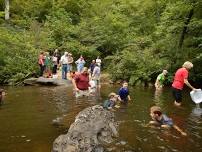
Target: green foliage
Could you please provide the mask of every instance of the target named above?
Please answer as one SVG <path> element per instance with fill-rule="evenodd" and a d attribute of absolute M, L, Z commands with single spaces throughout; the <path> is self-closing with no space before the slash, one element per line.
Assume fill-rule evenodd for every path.
<path fill-rule="evenodd" d="M 168 69 L 169 73 L 169 81 L 172 81 L 172 76 L 176 69 L 180 67 L 184 61 L 189 60 L 193 62 L 195 70 L 191 72 L 191 77 L 194 81 L 198 81 L 202 79 L 201 68 L 202 36 L 202 0 L 119 0 L 42 0 L 12 0 L 10 3 L 10 13 L 11 19 L 5 23 L 4 18 L 4 1 L 0 1 L 0 75 L 0 83 L 17 83 L 32 73 L 37 73 L 37 56 L 40 50 L 53 50 L 57 47 L 61 52 L 66 51 L 72 52 L 76 60 L 82 53 L 85 58 L 89 62 L 98 55 L 105 59 L 103 64 L 110 74 L 113 80 L 124 79 L 128 80 L 132 84 L 136 84 L 140 82 L 146 82 L 153 81 L 160 72 L 164 69 Z"/>

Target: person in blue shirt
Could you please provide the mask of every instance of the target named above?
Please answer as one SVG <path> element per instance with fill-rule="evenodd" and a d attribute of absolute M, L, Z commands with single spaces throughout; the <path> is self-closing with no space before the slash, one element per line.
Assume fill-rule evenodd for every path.
<path fill-rule="evenodd" d="M 129 93 L 128 84 L 126 81 L 124 81 L 121 88 L 120 88 L 118 93 L 119 97 L 119 99 L 122 103 L 126 103 L 131 100 Z"/>
<path fill-rule="evenodd" d="M 178 126 L 173 123 L 173 120 L 164 114 L 162 112 L 161 108 L 158 106 L 152 106 L 150 109 L 150 115 L 152 119 L 153 120 L 149 122 L 149 125 L 155 125 L 159 126 L 163 128 L 169 128 L 173 127 L 175 129 L 179 132 L 180 132 L 181 135 L 186 136 L 187 136 L 187 134 L 181 130 Z"/>

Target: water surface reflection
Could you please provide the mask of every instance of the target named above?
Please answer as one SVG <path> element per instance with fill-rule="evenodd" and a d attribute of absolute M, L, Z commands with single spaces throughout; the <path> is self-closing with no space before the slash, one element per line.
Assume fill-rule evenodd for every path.
<path fill-rule="evenodd" d="M 28 148 L 30 152 L 45 152 L 51 151 L 52 143 L 57 136 L 68 131 L 69 126 L 73 121 L 78 112 L 86 107 L 97 104 L 101 104 L 103 100 L 105 100 L 110 92 L 116 92 L 120 86 L 107 85 L 103 85 L 100 90 L 100 94 L 95 97 L 90 98 L 76 99 L 74 98 L 71 87 L 13 87 L 5 88 L 8 93 L 4 104 L 0 109 L 0 152 L 27 152 Z M 120 123 L 120 137 L 113 144 L 108 147 L 108 151 L 133 151 L 150 152 L 163 151 L 184 152 L 202 152 L 202 144 L 201 140 L 202 134 L 202 110 L 191 102 L 188 92 L 184 95 L 184 103 L 182 108 L 173 107 L 173 99 L 169 88 L 165 88 L 158 94 L 153 88 L 144 88 L 136 87 L 134 88 L 130 88 L 130 92 L 132 100 L 127 106 L 123 106 L 115 112 L 117 121 Z M 173 119 L 175 123 L 188 133 L 188 137 L 183 137 L 173 129 L 169 130 L 165 130 L 158 128 L 149 128 L 144 126 L 150 121 L 149 113 L 149 109 L 152 104 L 157 104 Z"/>

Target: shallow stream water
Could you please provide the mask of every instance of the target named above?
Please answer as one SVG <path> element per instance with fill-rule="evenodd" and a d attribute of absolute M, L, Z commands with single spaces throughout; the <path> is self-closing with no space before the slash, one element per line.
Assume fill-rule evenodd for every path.
<path fill-rule="evenodd" d="M 185 90 L 183 96 L 183 106 L 180 108 L 174 106 L 170 88 L 165 88 L 161 93 L 155 92 L 154 88 L 135 87 L 130 89 L 130 92 L 132 100 L 127 106 L 122 105 L 120 109 L 116 110 L 116 118 L 120 125 L 119 132 L 120 136 L 113 144 L 108 147 L 108 151 L 127 152 L 131 151 L 138 152 L 202 152 L 202 109 L 196 107 L 189 96 L 189 92 Z M 71 87 L 9 87 L 3 88 L 6 90 L 7 94 L 3 104 L 0 108 L 0 152 L 51 152 L 52 144 L 56 137 L 67 132 L 70 125 L 74 120 L 75 116 L 86 107 L 102 103 L 110 92 L 117 92 L 119 85 L 102 85 L 99 96 L 96 98 L 91 98 L 75 99 L 73 96 Z M 165 130 L 157 128 L 144 127 L 150 121 L 149 111 L 149 107 L 155 104 L 159 105 L 165 112 L 169 116 L 173 119 L 175 123 L 185 131 L 188 135 L 187 137 L 183 137 L 173 129 L 169 130 Z"/>

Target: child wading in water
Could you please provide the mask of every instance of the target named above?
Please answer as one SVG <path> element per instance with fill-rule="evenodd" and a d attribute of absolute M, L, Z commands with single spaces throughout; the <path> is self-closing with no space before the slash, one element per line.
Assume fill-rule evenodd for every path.
<path fill-rule="evenodd" d="M 108 95 L 109 99 L 104 101 L 103 107 L 109 110 L 113 110 L 114 106 L 115 108 L 119 108 L 118 104 L 117 106 L 116 104 L 119 96 L 115 93 L 111 92 L 113 93 L 111 93 Z"/>
<path fill-rule="evenodd" d="M 119 95 L 119 99 L 122 103 L 126 103 L 131 100 L 129 93 L 128 87 L 128 83 L 125 81 L 124 81 L 121 88 L 120 88 L 118 93 Z"/>
<path fill-rule="evenodd" d="M 173 123 L 172 119 L 168 117 L 164 114 L 162 112 L 161 108 L 157 106 L 152 106 L 150 109 L 150 115 L 153 120 L 149 122 L 149 125 L 157 125 L 164 128 L 169 128 L 173 127 L 174 128 L 184 136 L 187 136 L 187 134 L 181 130 L 178 126 Z"/>

